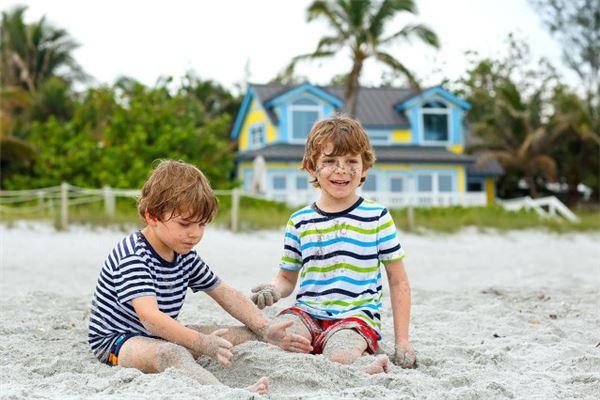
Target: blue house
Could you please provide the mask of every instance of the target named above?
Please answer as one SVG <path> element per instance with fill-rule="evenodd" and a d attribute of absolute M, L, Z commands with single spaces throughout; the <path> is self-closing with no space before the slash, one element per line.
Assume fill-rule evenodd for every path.
<path fill-rule="evenodd" d="M 455 205 L 470 206 L 491 204 L 495 197 L 495 182 L 502 171 L 498 164 L 478 162 L 477 158 L 464 153 L 468 136 L 464 120 L 471 105 L 439 86 L 418 93 L 411 89 L 393 88 L 360 88 L 356 115 L 369 135 L 377 159 L 374 167 L 369 170 L 366 182 L 358 189 L 364 197 L 377 201 L 390 208 L 403 207 L 409 204 L 416 206 L 444 206 Z M 330 116 L 343 109 L 343 87 L 320 87 L 305 83 L 300 85 L 250 84 L 231 132 L 231 138 L 238 141 L 237 173 L 242 182 L 244 193 L 260 193 L 268 198 L 286 202 L 291 205 L 300 205 L 316 200 L 318 191 L 310 186 L 308 174 L 300 169 L 306 137 L 315 121 Z"/>

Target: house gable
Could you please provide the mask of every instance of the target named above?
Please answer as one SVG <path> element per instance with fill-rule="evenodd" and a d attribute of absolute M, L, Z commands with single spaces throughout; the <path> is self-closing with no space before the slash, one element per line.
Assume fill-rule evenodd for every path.
<path fill-rule="evenodd" d="M 470 104 L 438 86 L 415 95 L 395 105 L 394 109 L 398 112 L 404 112 L 410 121 L 412 137 L 411 144 L 421 146 L 443 146 L 456 153 L 463 153 L 465 144 L 463 122 L 464 112 L 470 108 Z"/>

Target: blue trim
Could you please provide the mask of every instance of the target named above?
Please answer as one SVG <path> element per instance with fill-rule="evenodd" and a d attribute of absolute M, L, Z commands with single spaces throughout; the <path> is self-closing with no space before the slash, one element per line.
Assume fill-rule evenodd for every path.
<path fill-rule="evenodd" d="M 463 109 L 468 110 L 471 108 L 471 104 L 459 98 L 453 94 L 447 91 L 440 86 L 436 86 L 414 96 L 407 100 L 395 105 L 394 108 L 397 112 L 416 106 L 421 100 L 434 95 L 437 95 L 457 105 Z"/>
<path fill-rule="evenodd" d="M 452 118 L 451 125 L 451 137 L 450 142 L 451 140 L 452 145 L 463 145 L 462 136 L 463 138 L 461 127 L 462 129 L 461 117 L 461 113 L 460 109 L 454 108 L 451 110 L 450 117 Z"/>
<path fill-rule="evenodd" d="M 242 126 L 253 99 L 255 96 L 254 90 L 250 87 L 248 91 L 243 100 L 240 110 L 237 115 L 230 135 L 231 139 L 238 139 Z"/>
<path fill-rule="evenodd" d="M 330 103 L 335 107 L 338 108 L 343 105 L 343 101 L 337 97 L 333 96 L 325 91 L 312 85 L 308 83 L 305 83 L 283 94 L 272 99 L 266 103 L 266 107 L 270 108 L 281 104 L 286 102 L 289 98 L 294 96 L 302 92 L 307 91 L 312 94 Z"/>
<path fill-rule="evenodd" d="M 280 106 L 279 111 L 280 109 L 280 142 L 283 143 L 289 143 L 288 126 L 289 125 L 288 120 L 288 105 L 284 103 Z"/>
<path fill-rule="evenodd" d="M 374 130 L 381 129 L 389 129 L 394 130 L 407 129 L 411 129 L 411 125 L 407 125 L 363 125 L 364 130 L 372 129 L 376 129 Z"/>

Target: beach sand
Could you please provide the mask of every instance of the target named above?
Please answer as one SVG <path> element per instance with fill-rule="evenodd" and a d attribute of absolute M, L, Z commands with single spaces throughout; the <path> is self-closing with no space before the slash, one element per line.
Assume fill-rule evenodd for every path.
<path fill-rule="evenodd" d="M 346 366 L 330 363 L 321 356 L 286 353 L 265 343 L 252 342 L 235 347 L 233 367 L 226 370 L 208 358 L 198 360 L 227 386 L 203 386 L 172 369 L 158 375 L 100 364 L 90 352 L 86 339 L 89 308 L 97 276 L 107 253 L 125 233 L 114 230 L 75 227 L 60 233 L 45 224 L 19 223 L 11 227 L 1 226 L 0 334 L 0 399 L 97 399 L 109 397 L 135 399 L 171 399 L 180 398 L 239 399 L 260 398 L 241 389 L 264 375 L 271 379 L 271 393 L 265 398 L 286 399 L 600 399 L 600 280 L 600 234 L 554 234 L 535 231 L 500 233 L 466 230 L 453 235 L 399 233 L 407 253 L 406 264 L 412 287 L 411 341 L 418 353 L 419 368 L 407 371 L 393 365 L 389 374 L 367 375 L 356 365 Z M 247 295 L 255 284 L 268 281 L 274 275 L 282 244 L 281 232 L 238 234 L 210 227 L 196 250 L 221 278 Z M 179 320 L 186 324 L 237 324 L 206 295 L 189 293 Z M 383 347 L 389 351 L 394 348 L 391 312 L 387 295 L 383 315 Z M 289 298 L 264 311 L 270 317 L 292 302 Z"/>

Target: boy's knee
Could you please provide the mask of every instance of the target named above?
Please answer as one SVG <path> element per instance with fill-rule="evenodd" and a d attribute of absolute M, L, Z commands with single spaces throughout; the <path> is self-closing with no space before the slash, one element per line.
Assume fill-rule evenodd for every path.
<path fill-rule="evenodd" d="M 174 343 L 166 342 L 158 346 L 156 353 L 156 357 L 158 370 L 162 371 L 167 368 L 179 365 L 187 359 L 185 358 L 190 358 L 191 354 L 188 350 L 181 346 Z"/>

